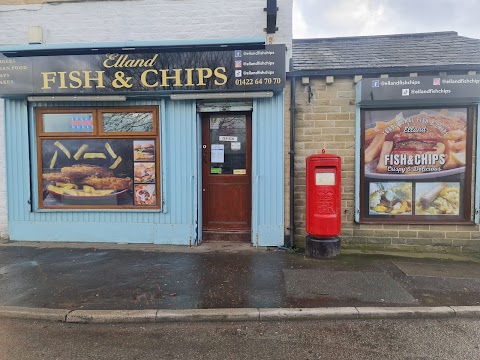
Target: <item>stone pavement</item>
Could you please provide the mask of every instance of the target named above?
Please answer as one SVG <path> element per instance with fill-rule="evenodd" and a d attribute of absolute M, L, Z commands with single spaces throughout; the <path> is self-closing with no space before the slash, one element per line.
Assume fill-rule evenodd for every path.
<path fill-rule="evenodd" d="M 14 306 L 74 310 L 134 310 L 157 309 L 171 310 L 196 309 L 255 308 L 259 309 L 345 307 L 407 307 L 480 306 L 480 261 L 474 258 L 436 259 L 356 254 L 343 254 L 335 259 L 323 260 L 307 258 L 303 255 L 278 249 L 257 249 L 247 245 L 205 244 L 198 247 L 152 246 L 101 244 L 8 243 L 0 245 L 0 306 Z"/>

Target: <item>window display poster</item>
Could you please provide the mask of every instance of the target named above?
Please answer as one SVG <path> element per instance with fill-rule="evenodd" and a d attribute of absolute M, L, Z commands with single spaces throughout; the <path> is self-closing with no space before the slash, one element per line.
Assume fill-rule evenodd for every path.
<path fill-rule="evenodd" d="M 466 108 L 431 109 L 367 110 L 363 112 L 362 128 L 363 136 L 361 153 L 363 166 L 362 171 L 364 196 L 362 205 L 364 217 L 382 220 L 405 219 L 423 221 L 441 221 L 449 217 L 454 220 L 466 219 L 465 208 L 463 204 L 468 186 L 466 179 L 471 170 L 472 160 L 468 153 L 468 146 L 471 140 L 468 134 L 468 116 Z"/>
<path fill-rule="evenodd" d="M 110 139 L 67 139 L 41 140 L 41 187 L 43 204 L 50 207 L 63 206 L 136 206 L 157 205 L 156 195 L 157 163 L 154 140 Z"/>

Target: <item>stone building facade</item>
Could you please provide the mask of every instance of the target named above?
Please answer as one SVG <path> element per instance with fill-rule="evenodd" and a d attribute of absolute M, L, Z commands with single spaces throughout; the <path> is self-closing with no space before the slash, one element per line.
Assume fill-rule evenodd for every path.
<path fill-rule="evenodd" d="M 306 181 L 305 160 L 307 156 L 320 153 L 325 149 L 327 153 L 339 155 L 342 160 L 342 244 L 348 247 L 414 249 L 444 251 L 480 251 L 480 233 L 478 224 L 461 225 L 389 224 L 360 224 L 355 221 L 355 208 L 356 104 L 356 85 L 359 80 L 376 78 L 385 79 L 397 76 L 415 77 L 425 75 L 475 75 L 480 69 L 480 59 L 477 51 L 480 40 L 464 38 L 454 33 L 433 33 L 427 34 L 327 39 L 294 40 L 293 70 L 290 74 L 290 82 L 295 78 L 296 101 L 295 106 L 295 166 L 294 205 L 295 245 L 305 247 L 305 185 Z M 286 183 L 289 184 L 289 148 L 286 140 Z M 290 109 L 290 97 L 286 96 L 286 108 Z M 289 120 L 284 133 L 289 136 Z M 289 207 L 286 206 L 286 217 L 289 218 Z"/>

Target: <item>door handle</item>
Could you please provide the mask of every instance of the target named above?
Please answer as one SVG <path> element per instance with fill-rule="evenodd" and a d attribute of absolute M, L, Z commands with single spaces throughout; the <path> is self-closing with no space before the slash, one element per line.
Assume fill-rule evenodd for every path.
<path fill-rule="evenodd" d="M 203 152 L 203 160 L 205 164 L 208 163 L 207 157 L 207 153 L 205 152 Z"/>

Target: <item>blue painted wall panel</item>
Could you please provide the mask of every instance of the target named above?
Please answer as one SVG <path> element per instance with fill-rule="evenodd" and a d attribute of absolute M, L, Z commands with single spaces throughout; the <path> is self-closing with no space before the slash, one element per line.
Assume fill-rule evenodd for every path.
<path fill-rule="evenodd" d="M 54 211 L 38 210 L 37 177 L 35 166 L 31 167 L 30 161 L 36 165 L 35 109 L 24 100 L 6 100 L 6 132 L 8 213 L 10 236 L 11 240 L 50 241 L 93 241 L 170 244 L 189 245 L 197 241 L 196 224 L 199 199 L 200 166 L 198 162 L 200 151 L 199 122 L 194 101 L 148 100 L 130 101 L 119 103 L 38 103 L 34 106 L 62 107 L 69 106 L 129 106 L 156 105 L 160 107 L 161 120 L 162 182 L 163 206 L 161 211 L 96 211 L 64 210 Z M 253 166 L 252 193 L 252 242 L 259 246 L 275 246 L 284 244 L 284 124 L 283 93 L 270 98 L 254 100 L 252 142 Z M 30 194 L 30 180 L 34 191 Z M 29 204 L 31 195 L 33 205 Z"/>
<path fill-rule="evenodd" d="M 163 101 L 159 100 L 133 101 L 118 103 L 77 103 L 71 104 L 49 103 L 37 103 L 36 106 L 60 107 L 65 106 L 106 106 L 165 105 L 161 110 L 162 135 L 161 139 L 162 159 L 162 175 L 165 180 L 162 184 L 165 206 L 161 212 L 136 211 L 31 211 L 30 199 L 30 180 L 32 179 L 34 208 L 38 203 L 37 192 L 37 174 L 34 166 L 31 174 L 30 157 L 36 165 L 35 116 L 34 107 L 28 108 L 26 100 L 7 100 L 5 108 L 7 163 L 7 182 L 9 231 L 11 240 L 56 241 L 108 241 L 181 244 L 189 244 L 194 234 L 194 211 L 196 192 L 196 110 L 194 101 Z M 156 224 L 168 224 L 173 226 L 157 229 Z"/>
<path fill-rule="evenodd" d="M 283 94 L 277 94 L 272 98 L 258 99 L 254 100 L 252 123 L 252 166 L 253 170 L 252 189 L 253 198 L 252 205 L 252 242 L 259 246 L 279 246 L 284 244 L 284 103 Z"/>

